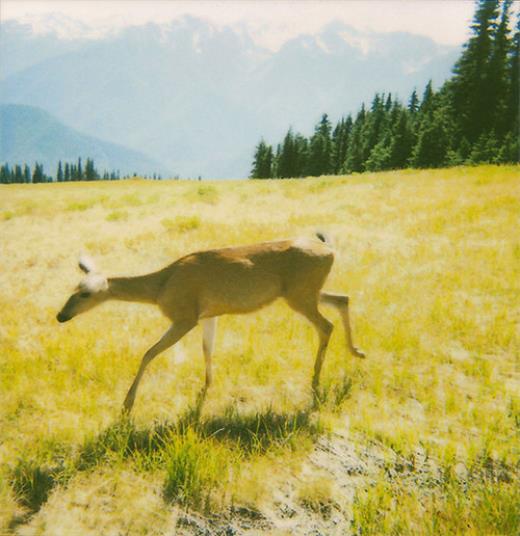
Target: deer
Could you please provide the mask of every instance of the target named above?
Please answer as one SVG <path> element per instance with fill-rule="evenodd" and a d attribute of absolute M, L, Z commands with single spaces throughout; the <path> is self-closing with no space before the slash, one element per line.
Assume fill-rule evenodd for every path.
<path fill-rule="evenodd" d="M 333 264 L 334 250 L 323 234 L 319 233 L 315 237 L 273 241 L 248 245 L 198 251 L 182 257 L 160 270 L 140 276 L 108 278 L 98 271 L 90 258 L 80 256 L 79 267 L 86 275 L 76 288 L 56 317 L 59 323 L 66 322 L 108 300 L 119 300 L 155 304 L 172 325 L 158 341 L 146 351 L 123 404 L 123 414 L 129 414 L 134 404 L 138 387 L 146 368 L 154 358 L 175 344 L 200 322 L 202 326 L 202 344 L 205 363 L 205 382 L 202 392 L 204 396 L 212 382 L 212 359 L 218 317 L 227 314 L 244 314 L 259 310 L 279 298 L 283 298 L 292 309 L 306 318 L 316 329 L 319 340 L 314 366 L 312 388 L 314 393 L 318 392 L 320 373 L 334 324 L 323 316 L 317 306 L 322 304 L 334 307 L 341 315 L 348 350 L 355 356 L 363 359 L 366 355 L 353 345 L 349 314 L 349 299 L 347 295 L 324 292 L 322 288 Z"/>

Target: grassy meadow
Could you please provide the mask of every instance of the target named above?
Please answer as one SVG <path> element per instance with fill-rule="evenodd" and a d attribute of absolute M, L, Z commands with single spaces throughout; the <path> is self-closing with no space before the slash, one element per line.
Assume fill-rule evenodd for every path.
<path fill-rule="evenodd" d="M 518 535 L 520 518 L 520 168 L 484 166 L 291 180 L 198 182 L 190 181 L 132 181 L 1 186 L 0 194 L 0 534 L 42 535 L 303 534 L 425 534 Z M 337 258 L 325 288 L 350 295 L 354 343 L 368 354 L 365 361 L 347 355 L 340 319 L 334 310 L 321 309 L 336 324 L 321 375 L 321 403 L 313 405 L 310 387 L 317 337 L 311 325 L 280 301 L 252 315 L 221 317 L 217 331 L 213 383 L 199 412 L 195 402 L 205 379 L 200 327 L 152 362 L 142 380 L 131 419 L 121 418 L 121 406 L 143 354 L 169 326 L 156 307 L 111 301 L 61 326 L 54 317 L 82 277 L 76 265 L 79 252 L 88 252 L 107 276 L 136 275 L 152 271 L 193 250 L 310 235 L 324 229 L 333 240 Z"/>

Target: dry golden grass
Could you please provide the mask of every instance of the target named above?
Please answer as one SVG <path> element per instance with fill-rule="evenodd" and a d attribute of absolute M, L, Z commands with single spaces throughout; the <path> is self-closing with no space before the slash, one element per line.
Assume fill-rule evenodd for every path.
<path fill-rule="evenodd" d="M 357 481 L 356 495 L 343 512 L 352 529 L 365 534 L 512 534 L 519 526 L 520 327 L 520 168 L 484 166 L 430 171 L 407 171 L 301 180 L 197 182 L 174 181 L 154 182 L 139 181 L 3 186 L 0 191 L 0 349 L 0 531 L 30 534 L 171 534 L 182 511 L 223 512 L 232 504 L 268 512 L 274 492 L 295 476 L 319 435 L 345 428 L 360 455 L 375 444 L 392 460 Z M 76 264 L 78 252 L 87 250 L 108 275 L 136 275 L 156 269 L 193 250 L 312 234 L 318 229 L 327 230 L 336 245 L 336 261 L 326 288 L 350 294 L 355 342 L 369 355 L 365 362 L 345 355 L 343 334 L 335 311 L 325 313 L 336 325 L 322 373 L 325 402 L 316 410 L 311 407 L 310 381 L 317 337 L 311 326 L 280 302 L 251 316 L 222 317 L 217 335 L 214 382 L 200 417 L 192 410 L 204 376 L 199 327 L 152 363 L 142 381 L 132 422 L 120 421 L 120 407 L 144 351 L 162 334 L 168 323 L 152 306 L 112 302 L 60 326 L 54 318 L 80 276 Z M 312 509 L 329 500 L 336 487 L 319 477 L 296 485 L 295 495 Z"/>

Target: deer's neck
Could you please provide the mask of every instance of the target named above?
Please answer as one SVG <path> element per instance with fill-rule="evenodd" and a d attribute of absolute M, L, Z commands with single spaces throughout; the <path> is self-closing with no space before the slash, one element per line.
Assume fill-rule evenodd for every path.
<path fill-rule="evenodd" d="M 121 277 L 108 279 L 109 291 L 112 298 L 120 300 L 138 302 L 151 303 L 156 304 L 158 297 L 165 280 L 165 274 L 161 272 L 154 273 L 135 277 Z"/>

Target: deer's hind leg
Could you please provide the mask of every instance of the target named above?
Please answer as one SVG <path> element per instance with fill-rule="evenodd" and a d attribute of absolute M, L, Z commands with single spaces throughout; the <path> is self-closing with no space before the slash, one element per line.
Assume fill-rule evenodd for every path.
<path fill-rule="evenodd" d="M 345 295 L 329 293 L 322 291 L 320 294 L 320 303 L 321 303 L 335 307 L 339 312 L 341 316 L 345 332 L 347 346 L 350 352 L 355 356 L 361 358 L 365 358 L 365 353 L 354 346 L 352 339 L 352 334 L 350 322 L 349 307 L 349 297 Z"/>
<path fill-rule="evenodd" d="M 319 337 L 319 344 L 316 356 L 314 368 L 314 373 L 312 383 L 312 389 L 316 392 L 319 385 L 320 374 L 329 341 L 333 328 L 333 324 L 320 313 L 317 306 L 318 302 L 317 296 L 312 298 L 307 296 L 303 297 L 293 295 L 286 298 L 289 306 L 307 318 L 315 327 Z"/>

